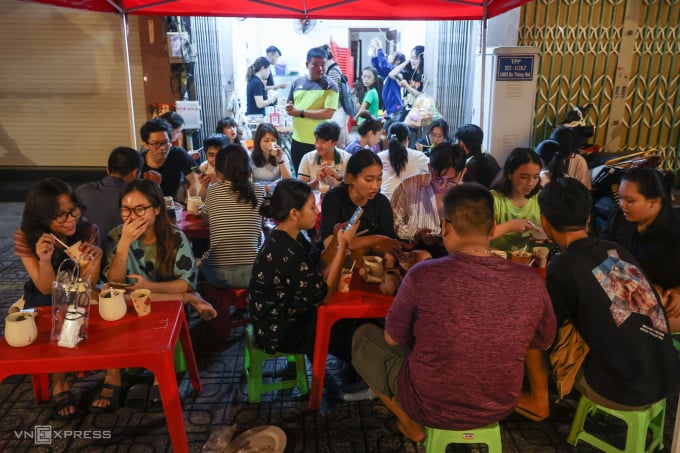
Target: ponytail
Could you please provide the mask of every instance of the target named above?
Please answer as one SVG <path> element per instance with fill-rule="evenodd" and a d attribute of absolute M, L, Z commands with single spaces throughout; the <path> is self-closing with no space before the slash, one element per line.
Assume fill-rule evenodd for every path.
<path fill-rule="evenodd" d="M 398 177 L 404 169 L 408 160 L 408 153 L 407 148 L 403 145 L 403 141 L 407 139 L 409 135 L 409 128 L 404 122 L 396 122 L 391 125 L 388 132 L 389 140 L 389 146 L 388 148 L 390 164 Z"/>
<path fill-rule="evenodd" d="M 246 76 L 246 80 L 247 84 L 252 78 L 260 69 L 269 67 L 271 63 L 269 61 L 266 57 L 258 57 L 248 68 Z"/>

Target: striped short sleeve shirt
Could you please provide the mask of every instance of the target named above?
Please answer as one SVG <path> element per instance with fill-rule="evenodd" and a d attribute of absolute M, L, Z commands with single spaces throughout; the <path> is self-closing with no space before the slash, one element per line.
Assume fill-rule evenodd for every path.
<path fill-rule="evenodd" d="M 207 190 L 203 213 L 208 214 L 210 227 L 210 248 L 202 257 L 203 264 L 210 266 L 221 266 L 247 264 L 253 264 L 263 241 L 262 224 L 262 217 L 258 212 L 264 198 L 264 189 L 260 186 L 253 187 L 258 201 L 256 208 L 251 204 L 238 199 L 237 194 L 231 191 L 231 183 L 223 181 L 212 185 Z"/>

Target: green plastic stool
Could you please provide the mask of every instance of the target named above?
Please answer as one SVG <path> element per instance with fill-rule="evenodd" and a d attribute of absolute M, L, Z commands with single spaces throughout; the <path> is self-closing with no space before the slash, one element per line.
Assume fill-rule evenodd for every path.
<path fill-rule="evenodd" d="M 178 341 L 175 348 L 174 355 L 175 371 L 178 373 L 184 373 L 187 369 L 186 362 L 182 347 L 180 342 Z"/>
<path fill-rule="evenodd" d="M 469 430 L 461 430 L 461 431 L 437 429 L 429 427 L 425 427 L 426 433 L 426 453 L 445 453 L 446 449 L 449 444 L 487 444 L 489 453 L 502 453 L 502 449 L 500 429 L 498 422 L 483 427 Z"/>
<path fill-rule="evenodd" d="M 244 364 L 244 372 L 247 378 L 248 398 L 249 402 L 254 403 L 261 402 L 263 393 L 279 390 L 298 387 L 302 395 L 309 393 L 304 354 L 298 354 L 292 355 L 281 353 L 269 354 L 258 348 L 255 342 L 252 324 L 246 327 L 245 339 Z M 264 383 L 262 372 L 263 364 L 266 360 L 271 359 L 283 358 L 287 358 L 288 362 L 296 362 L 296 378 L 270 383 Z"/>
<path fill-rule="evenodd" d="M 626 411 L 610 409 L 596 404 L 585 396 L 581 396 L 567 440 L 569 444 L 576 446 L 579 441 L 583 441 L 606 452 L 639 453 L 644 452 L 648 453 L 663 448 L 663 432 L 665 417 L 666 399 L 661 400 L 642 410 L 634 411 Z M 599 411 L 623 420 L 627 426 L 625 449 L 621 450 L 601 439 L 585 431 L 584 426 L 587 416 L 594 414 Z M 645 448 L 648 428 L 652 431 L 652 439 L 649 447 Z"/>

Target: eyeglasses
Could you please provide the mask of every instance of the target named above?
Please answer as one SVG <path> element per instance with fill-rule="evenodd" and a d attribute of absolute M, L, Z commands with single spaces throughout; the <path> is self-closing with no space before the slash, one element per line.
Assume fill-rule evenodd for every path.
<path fill-rule="evenodd" d="M 57 223 L 62 224 L 66 223 L 70 217 L 74 217 L 72 218 L 77 219 L 81 216 L 81 210 L 79 206 L 74 206 L 71 210 L 66 212 L 62 212 L 58 214 L 54 217 Z"/>
<path fill-rule="evenodd" d="M 164 148 L 169 146 L 171 142 L 169 141 L 165 141 L 163 142 L 150 142 L 146 144 L 151 148 L 156 149 Z"/>
<path fill-rule="evenodd" d="M 140 205 L 132 208 L 124 207 L 120 207 L 120 213 L 121 217 L 127 218 L 134 212 L 135 216 L 140 217 L 144 215 L 149 208 L 153 208 L 153 205 L 144 206 Z"/>
<path fill-rule="evenodd" d="M 449 187 L 453 187 L 458 184 L 457 177 L 436 177 L 432 176 L 432 180 L 434 184 L 435 185 L 439 187 L 445 186 L 451 188 Z"/>
<path fill-rule="evenodd" d="M 429 137 L 433 139 L 443 139 L 446 137 L 442 134 L 439 134 L 429 133 Z"/>

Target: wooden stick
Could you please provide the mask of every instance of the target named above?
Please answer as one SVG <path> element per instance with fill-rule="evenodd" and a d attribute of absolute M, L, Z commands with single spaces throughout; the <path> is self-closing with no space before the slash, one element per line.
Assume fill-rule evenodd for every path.
<path fill-rule="evenodd" d="M 70 247 L 67 245 L 63 242 L 55 235 L 52 233 L 50 233 L 50 237 L 51 236 L 61 245 L 66 249 L 67 249 Z"/>

